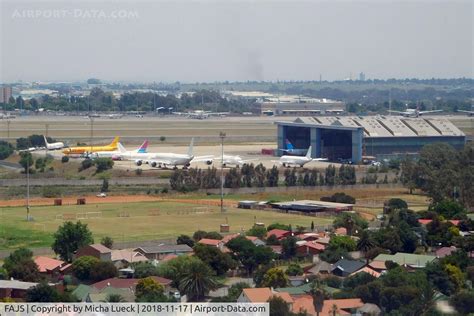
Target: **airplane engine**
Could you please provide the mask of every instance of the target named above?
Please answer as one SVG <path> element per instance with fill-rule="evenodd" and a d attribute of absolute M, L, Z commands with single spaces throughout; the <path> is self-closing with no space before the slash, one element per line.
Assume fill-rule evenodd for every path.
<path fill-rule="evenodd" d="M 206 163 L 208 165 L 210 165 L 214 162 L 211 160 L 207 160 Z"/>
<path fill-rule="evenodd" d="M 155 167 L 153 168 L 157 167 L 157 162 L 154 162 L 154 161 L 150 163 L 151 167 Z"/>
<path fill-rule="evenodd" d="M 137 166 L 141 166 L 142 164 L 142 160 L 136 160 L 135 163 Z"/>
<path fill-rule="evenodd" d="M 188 163 L 184 166 L 186 167 L 190 167 L 190 163 Z"/>

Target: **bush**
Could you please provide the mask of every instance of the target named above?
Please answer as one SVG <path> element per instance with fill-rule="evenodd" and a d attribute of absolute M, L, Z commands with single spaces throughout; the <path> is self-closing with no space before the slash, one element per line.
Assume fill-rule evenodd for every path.
<path fill-rule="evenodd" d="M 5 141 L 0 141 L 0 160 L 2 160 L 8 158 L 14 151 L 13 146 L 9 143 Z"/>
<path fill-rule="evenodd" d="M 321 197 L 321 201 L 334 202 L 338 203 L 355 204 L 356 200 L 355 198 L 342 192 L 337 192 L 339 193 L 336 193 L 331 196 Z"/>
<path fill-rule="evenodd" d="M 135 174 L 138 176 L 142 175 L 143 171 L 141 168 L 137 168 L 135 171 Z"/>
<path fill-rule="evenodd" d="M 302 267 L 299 264 L 295 263 L 291 263 L 288 267 L 285 272 L 287 275 L 292 276 L 303 275 L 304 272 Z"/>
<path fill-rule="evenodd" d="M 91 275 L 96 265 L 100 262 L 97 258 L 90 256 L 82 256 L 74 261 L 72 265 L 73 272 L 76 277 L 80 280 L 89 280 L 91 279 Z"/>
<path fill-rule="evenodd" d="M 81 166 L 79 168 L 79 172 L 87 169 L 91 167 L 92 167 L 93 163 L 94 162 L 90 159 L 85 159 L 81 162 Z"/>
<path fill-rule="evenodd" d="M 62 163 L 66 163 L 69 162 L 69 157 L 67 156 L 62 156 L 61 161 Z"/>
<path fill-rule="evenodd" d="M 59 197 L 62 195 L 62 191 L 60 187 L 54 186 L 44 186 L 42 189 L 42 196 L 48 198 L 52 198 Z"/>
<path fill-rule="evenodd" d="M 112 168 L 114 164 L 114 161 L 110 158 L 98 158 L 94 160 L 94 165 L 95 163 L 97 173 L 99 173 Z"/>

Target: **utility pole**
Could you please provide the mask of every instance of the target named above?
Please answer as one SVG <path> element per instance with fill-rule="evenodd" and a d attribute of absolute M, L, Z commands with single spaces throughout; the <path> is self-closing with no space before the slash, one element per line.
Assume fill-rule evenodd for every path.
<path fill-rule="evenodd" d="M 10 137 L 10 127 L 11 121 L 9 120 L 7 120 L 7 139 L 11 138 Z"/>
<path fill-rule="evenodd" d="M 26 207 L 27 213 L 26 220 L 29 221 L 30 219 L 30 207 L 29 203 L 30 191 L 29 172 L 29 159 L 31 156 L 32 155 L 28 152 L 26 153 L 27 157 L 27 171 L 26 169 L 27 177 L 27 194 Z"/>
<path fill-rule="evenodd" d="M 47 138 L 48 137 L 49 125 L 50 124 L 45 124 L 45 137 Z"/>
<path fill-rule="evenodd" d="M 93 130 L 94 118 L 90 116 L 89 115 L 90 123 L 90 129 L 91 127 L 90 132 L 90 153 L 92 153 L 92 148 L 93 134 Z"/>
<path fill-rule="evenodd" d="M 219 134 L 219 136 L 221 139 L 221 182 L 220 193 L 221 197 L 220 203 L 221 213 L 224 212 L 223 201 L 223 196 L 224 176 L 223 172 L 224 162 L 224 140 L 226 136 L 226 133 L 221 131 Z"/>

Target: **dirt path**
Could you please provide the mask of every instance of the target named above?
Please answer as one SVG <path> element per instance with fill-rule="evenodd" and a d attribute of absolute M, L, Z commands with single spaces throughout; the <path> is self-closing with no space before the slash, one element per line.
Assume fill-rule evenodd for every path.
<path fill-rule="evenodd" d="M 144 202 L 162 201 L 166 202 L 170 202 L 216 206 L 220 206 L 220 200 L 210 199 L 201 199 L 197 200 L 191 199 L 181 199 L 167 198 L 144 195 L 124 195 L 120 196 L 108 196 L 104 198 L 93 196 L 62 197 L 62 205 L 77 205 L 77 198 L 85 198 L 87 204 L 117 203 Z M 34 198 L 30 199 L 30 206 L 53 206 L 55 198 Z M 0 207 L 7 207 L 26 206 L 26 199 L 13 199 L 11 200 L 0 200 Z M 237 203 L 234 201 L 224 201 L 224 206 L 229 207 L 236 207 Z"/>

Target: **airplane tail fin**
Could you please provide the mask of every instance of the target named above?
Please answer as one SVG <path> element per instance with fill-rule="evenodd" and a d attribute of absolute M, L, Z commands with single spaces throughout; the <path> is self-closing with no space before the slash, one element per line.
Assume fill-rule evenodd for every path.
<path fill-rule="evenodd" d="M 120 152 L 124 153 L 126 152 L 126 148 L 119 142 L 118 144 L 118 148 Z"/>
<path fill-rule="evenodd" d="M 194 137 L 193 139 L 192 137 L 191 142 L 188 149 L 188 156 L 193 156 L 193 151 Z"/>
<path fill-rule="evenodd" d="M 111 146 L 115 148 L 117 148 L 117 145 L 119 141 L 120 137 L 117 136 L 117 138 L 116 136 L 110 145 Z"/>
<path fill-rule="evenodd" d="M 45 144 L 46 148 L 48 144 L 48 142 L 46 136 L 43 135 Z"/>
<path fill-rule="evenodd" d="M 148 140 L 145 140 L 142 144 L 137 150 L 137 153 L 146 153 L 147 151 L 148 144 Z"/>
<path fill-rule="evenodd" d="M 291 142 L 287 139 L 285 141 L 287 150 L 289 151 L 293 151 L 294 147 Z"/>
<path fill-rule="evenodd" d="M 308 150 L 306 154 L 307 159 L 308 158 L 311 158 L 311 154 L 312 146 L 309 146 Z"/>

